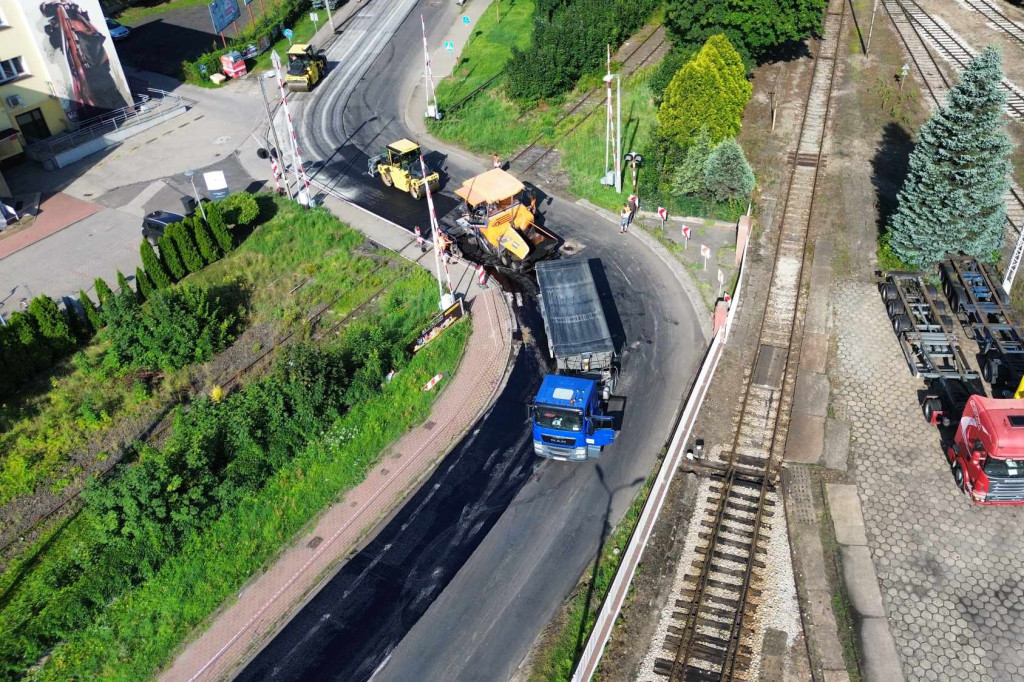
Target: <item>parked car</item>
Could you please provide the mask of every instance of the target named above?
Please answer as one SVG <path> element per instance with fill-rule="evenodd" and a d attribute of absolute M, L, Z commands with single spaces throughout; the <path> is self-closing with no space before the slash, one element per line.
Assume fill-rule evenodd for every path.
<path fill-rule="evenodd" d="M 109 18 L 105 18 L 107 27 L 113 40 L 117 41 L 122 40 L 128 37 L 130 33 L 130 29 L 115 20 Z"/>
<path fill-rule="evenodd" d="M 167 226 L 173 223 L 180 222 L 185 219 L 182 215 L 167 211 L 160 210 L 149 213 L 144 217 L 142 225 L 142 236 L 151 244 L 156 246 L 159 238 L 162 237 Z"/>

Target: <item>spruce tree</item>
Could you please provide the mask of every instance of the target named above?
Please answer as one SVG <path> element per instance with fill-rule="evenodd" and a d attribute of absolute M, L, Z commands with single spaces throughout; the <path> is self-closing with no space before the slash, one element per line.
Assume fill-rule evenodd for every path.
<path fill-rule="evenodd" d="M 746 160 L 741 147 L 735 139 L 730 138 L 717 145 L 710 154 L 705 165 L 705 184 L 709 197 L 718 202 L 745 199 L 752 194 L 755 184 L 754 173 Z"/>
<path fill-rule="evenodd" d="M 944 258 L 947 253 L 959 251 L 986 261 L 1003 245 L 1006 211 L 1004 199 L 1011 167 L 1008 157 L 1011 145 L 1004 128 L 1005 93 L 998 86 L 1002 79 L 1001 56 L 997 49 L 989 47 L 972 60 L 961 74 L 959 81 L 950 91 L 946 102 L 919 131 L 917 143 L 909 159 L 909 171 L 898 196 L 898 207 L 890 219 L 887 237 L 889 247 L 899 259 L 911 266 L 925 268 Z"/>
<path fill-rule="evenodd" d="M 137 287 L 137 293 L 141 301 L 148 300 L 153 294 L 154 290 L 154 286 L 146 272 L 141 267 L 137 267 L 135 272 Z"/>
<path fill-rule="evenodd" d="M 223 253 L 227 254 L 232 250 L 233 244 L 232 236 L 229 232 L 220 207 L 215 204 L 210 204 L 205 207 L 208 225 L 212 234 Z"/>
<path fill-rule="evenodd" d="M 93 332 L 96 332 L 103 328 L 104 324 L 102 316 L 87 294 L 84 290 L 79 290 L 79 301 L 85 312 L 86 318 Z"/>
<path fill-rule="evenodd" d="M 120 293 L 128 292 L 136 295 L 123 273 L 118 269 L 117 272 L 118 289 Z"/>
<path fill-rule="evenodd" d="M 53 300 L 47 296 L 39 296 L 32 300 L 29 306 L 29 312 L 35 319 L 41 336 L 45 338 L 55 357 L 62 357 L 71 351 L 76 345 L 76 339 L 64 314 Z"/>
<path fill-rule="evenodd" d="M 176 246 L 170 233 L 170 225 L 167 230 L 158 240 L 161 259 L 167 270 L 170 273 L 172 281 L 180 281 L 187 273 L 185 267 L 181 260 L 177 251 Z"/>
<path fill-rule="evenodd" d="M 208 264 L 215 262 L 220 258 L 220 251 L 219 247 L 206 223 L 200 218 L 194 218 L 192 222 L 196 243 L 203 257 Z"/>
<path fill-rule="evenodd" d="M 710 136 L 706 128 L 702 128 L 687 149 L 683 162 L 675 172 L 672 179 L 672 187 L 674 193 L 681 196 L 688 195 L 694 196 L 705 194 L 705 165 L 713 147 Z"/>
<path fill-rule="evenodd" d="M 179 255 L 183 264 L 189 273 L 193 273 L 197 272 L 203 268 L 204 264 L 202 257 L 199 252 L 189 233 L 190 229 L 186 228 L 186 222 L 170 224 L 167 229 L 167 234 L 173 239 Z M 187 221 L 191 222 L 188 218 Z"/>
<path fill-rule="evenodd" d="M 102 278 L 97 277 L 94 282 L 94 287 L 98 298 L 99 306 L 102 308 L 113 294 L 106 282 Z"/>
<path fill-rule="evenodd" d="M 143 267 L 156 289 L 160 290 L 169 287 L 172 283 L 170 276 L 158 257 L 152 245 L 148 241 L 143 240 L 140 245 L 140 253 Z"/>

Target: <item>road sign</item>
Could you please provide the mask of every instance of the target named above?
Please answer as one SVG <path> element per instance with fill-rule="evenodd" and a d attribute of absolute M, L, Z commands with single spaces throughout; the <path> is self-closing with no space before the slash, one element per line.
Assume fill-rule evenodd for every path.
<path fill-rule="evenodd" d="M 659 207 L 657 210 L 659 217 L 663 222 L 667 220 L 668 216 L 667 209 L 663 207 Z"/>
<path fill-rule="evenodd" d="M 285 37 L 290 39 L 292 37 L 293 33 L 291 29 L 286 28 L 283 30 L 283 34 Z"/>
<path fill-rule="evenodd" d="M 319 20 L 318 15 L 319 14 L 315 12 L 311 12 L 309 15 L 310 20 L 316 24 Z"/>
<path fill-rule="evenodd" d="M 464 15 L 463 17 L 462 15 L 462 22 L 464 25 L 468 25 L 472 22 L 471 21 L 469 17 Z"/>
<path fill-rule="evenodd" d="M 445 40 L 443 44 L 445 50 L 450 52 L 454 51 L 454 45 L 453 41 L 449 40 Z"/>
<path fill-rule="evenodd" d="M 702 244 L 700 248 L 700 254 L 704 261 L 704 270 L 706 270 L 707 265 L 707 261 L 711 255 L 711 251 L 709 247 Z"/>
<path fill-rule="evenodd" d="M 724 274 L 723 272 L 720 268 L 717 273 L 717 278 L 720 285 L 724 283 Z"/>
<path fill-rule="evenodd" d="M 222 199 L 228 197 L 228 186 L 223 171 L 204 172 L 204 180 L 210 195 L 210 199 Z"/>

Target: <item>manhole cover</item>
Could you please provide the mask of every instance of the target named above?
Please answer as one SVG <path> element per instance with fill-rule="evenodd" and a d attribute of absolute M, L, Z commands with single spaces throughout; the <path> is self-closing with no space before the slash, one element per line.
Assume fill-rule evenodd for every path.
<path fill-rule="evenodd" d="M 213 144 L 218 145 L 222 145 L 227 143 L 232 138 L 229 136 L 219 136 L 213 140 Z"/>
<path fill-rule="evenodd" d="M 320 545 L 324 539 L 320 536 L 316 536 L 308 542 L 307 546 L 311 549 L 314 549 Z"/>
<path fill-rule="evenodd" d="M 423 426 L 426 430 L 430 430 L 431 429 L 435 426 L 435 422 L 431 421 L 426 421 Z"/>

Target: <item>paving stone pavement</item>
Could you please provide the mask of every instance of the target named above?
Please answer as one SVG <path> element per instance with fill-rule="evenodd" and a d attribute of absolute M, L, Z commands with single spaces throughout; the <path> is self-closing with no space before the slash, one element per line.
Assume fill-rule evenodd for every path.
<path fill-rule="evenodd" d="M 941 448 L 939 431 L 925 422 L 917 401 L 924 382 L 910 375 L 874 283 L 845 281 L 836 283 L 832 296 L 838 340 L 838 361 L 831 369 L 835 417 L 849 421 L 854 474 L 863 507 L 868 543 L 876 568 L 891 629 L 907 680 L 1024 680 L 1024 508 L 975 506 L 957 490 Z"/>

